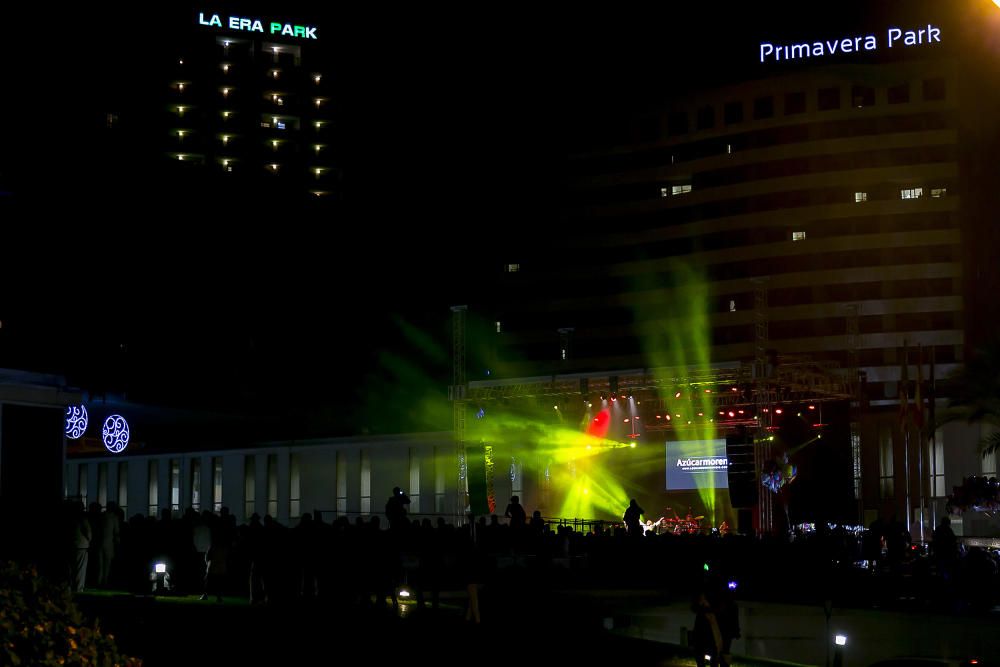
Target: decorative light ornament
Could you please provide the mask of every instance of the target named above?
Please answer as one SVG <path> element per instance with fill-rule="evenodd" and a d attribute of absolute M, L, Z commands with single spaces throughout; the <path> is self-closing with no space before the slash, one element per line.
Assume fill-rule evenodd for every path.
<path fill-rule="evenodd" d="M 129 426 L 125 418 L 120 415 L 114 414 L 107 417 L 104 423 L 102 431 L 102 436 L 105 447 L 112 453 L 119 453 L 127 447 L 130 435 Z"/>
<path fill-rule="evenodd" d="M 68 406 L 66 413 L 65 435 L 70 439 L 79 439 L 85 431 L 89 422 L 88 414 L 84 405 L 79 406 Z"/>

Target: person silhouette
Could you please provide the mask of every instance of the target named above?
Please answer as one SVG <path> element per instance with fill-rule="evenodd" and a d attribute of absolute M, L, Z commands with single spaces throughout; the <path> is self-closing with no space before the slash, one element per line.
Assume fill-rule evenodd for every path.
<path fill-rule="evenodd" d="M 386 517 L 389 523 L 389 528 L 393 530 L 404 528 L 408 525 L 406 505 L 409 505 L 411 501 L 401 490 L 398 486 L 393 488 L 392 495 L 386 503 L 385 508 Z"/>
<path fill-rule="evenodd" d="M 640 519 L 640 515 L 644 514 L 644 510 L 638 505 L 637 501 L 633 498 L 624 513 L 623 518 L 628 535 L 632 537 L 638 537 L 643 535 L 643 531 Z"/>
<path fill-rule="evenodd" d="M 932 546 L 938 572 L 945 581 L 951 581 L 958 561 L 958 541 L 950 526 L 951 520 L 946 516 L 942 518 L 938 527 L 934 530 Z"/>
<path fill-rule="evenodd" d="M 509 524 L 512 529 L 520 529 L 525 527 L 527 519 L 525 509 L 519 504 L 519 496 L 511 496 L 511 500 L 505 511 L 505 517 L 509 518 Z"/>

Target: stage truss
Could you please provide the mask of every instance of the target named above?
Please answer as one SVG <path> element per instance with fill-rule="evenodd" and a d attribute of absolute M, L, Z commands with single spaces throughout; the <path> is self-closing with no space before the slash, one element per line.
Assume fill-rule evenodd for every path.
<path fill-rule="evenodd" d="M 686 419 L 681 423 L 667 417 L 669 408 L 684 400 L 705 404 L 707 398 L 714 409 L 712 414 L 701 415 L 706 419 L 712 419 L 718 427 L 758 426 L 758 411 L 776 409 L 783 405 L 849 400 L 852 396 L 852 378 L 834 361 L 815 360 L 800 356 L 778 356 L 762 377 L 754 371 L 754 364 L 739 362 L 718 365 L 707 369 L 640 369 L 608 374 L 561 375 L 485 382 L 470 382 L 466 399 L 469 404 L 483 406 L 496 402 L 516 404 L 521 401 L 561 402 L 565 405 L 574 400 L 592 400 L 604 397 L 629 396 L 635 398 L 645 421 L 644 431 L 682 430 L 689 426 Z"/>

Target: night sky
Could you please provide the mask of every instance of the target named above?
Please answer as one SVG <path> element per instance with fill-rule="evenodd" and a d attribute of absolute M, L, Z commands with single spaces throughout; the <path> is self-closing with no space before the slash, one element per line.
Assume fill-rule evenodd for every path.
<path fill-rule="evenodd" d="M 646 107 L 687 87 L 753 76 L 759 36 L 831 34 L 862 19 L 877 24 L 909 2 L 770 3 L 666 3 L 662 7 L 596 8 L 567 4 L 541 9 L 531 4 L 314 9 L 319 3 L 274 3 L 278 11 L 252 3 L 190 5 L 163 1 L 60 8 L 57 19 L 46 20 L 36 7 L 19 9 L 7 27 L 19 26 L 7 55 L 16 65 L 1 118 L 8 129 L 0 159 L 4 284 L 0 306 L 0 366 L 64 373 L 78 386 L 171 404 L 303 414 L 323 406 L 326 431 L 381 430 L 375 404 L 390 405 L 421 376 L 432 391 L 443 394 L 450 378 L 449 305 L 482 301 L 487 278 L 529 245 L 535 255 L 558 251 L 565 156 L 605 135 L 619 114 Z M 321 214 L 279 201 L 260 207 L 254 193 L 173 190 L 151 166 L 162 154 L 159 145 L 107 146 L 101 122 L 110 109 L 141 129 L 165 81 L 154 72 L 198 11 L 304 18 L 320 26 L 335 92 L 343 177 L 343 202 Z M 393 360 L 404 360 L 413 370 L 404 383 Z"/>

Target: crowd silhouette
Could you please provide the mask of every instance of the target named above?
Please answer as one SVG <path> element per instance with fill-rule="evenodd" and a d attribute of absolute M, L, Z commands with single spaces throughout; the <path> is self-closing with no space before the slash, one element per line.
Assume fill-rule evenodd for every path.
<path fill-rule="evenodd" d="M 481 596 L 514 583 L 529 586 L 606 586 L 655 589 L 668 594 L 694 595 L 703 568 L 740 581 L 740 593 L 762 598 L 822 600 L 834 595 L 845 604 L 885 606 L 905 599 L 952 609 L 987 609 L 997 602 L 998 563 L 995 551 L 962 545 L 945 519 L 935 531 L 928 550 L 910 542 L 906 528 L 893 518 L 877 521 L 865 532 L 818 527 L 815 533 L 759 538 L 731 534 L 695 535 L 658 534 L 641 530 L 634 499 L 622 523 L 593 523 L 586 532 L 545 520 L 537 509 L 530 518 L 515 495 L 501 517 L 469 517 L 459 526 L 438 517 L 409 518 L 409 499 L 398 488 L 393 490 L 382 516 L 324 517 L 322 512 L 303 513 L 291 527 L 254 513 L 242 526 L 224 506 L 219 513 L 189 509 L 179 516 L 164 508 L 156 518 L 137 514 L 127 520 L 119 507 L 92 503 L 86 513 L 80 501 L 66 501 L 62 518 L 60 573 L 75 592 L 101 587 L 149 595 L 156 585 L 154 563 L 164 563 L 169 575 L 169 590 L 218 601 L 225 596 L 242 596 L 255 605 L 311 600 L 337 605 L 392 608 L 404 588 L 421 607 L 438 608 L 442 591 L 464 593 L 470 623 L 482 621 Z"/>

